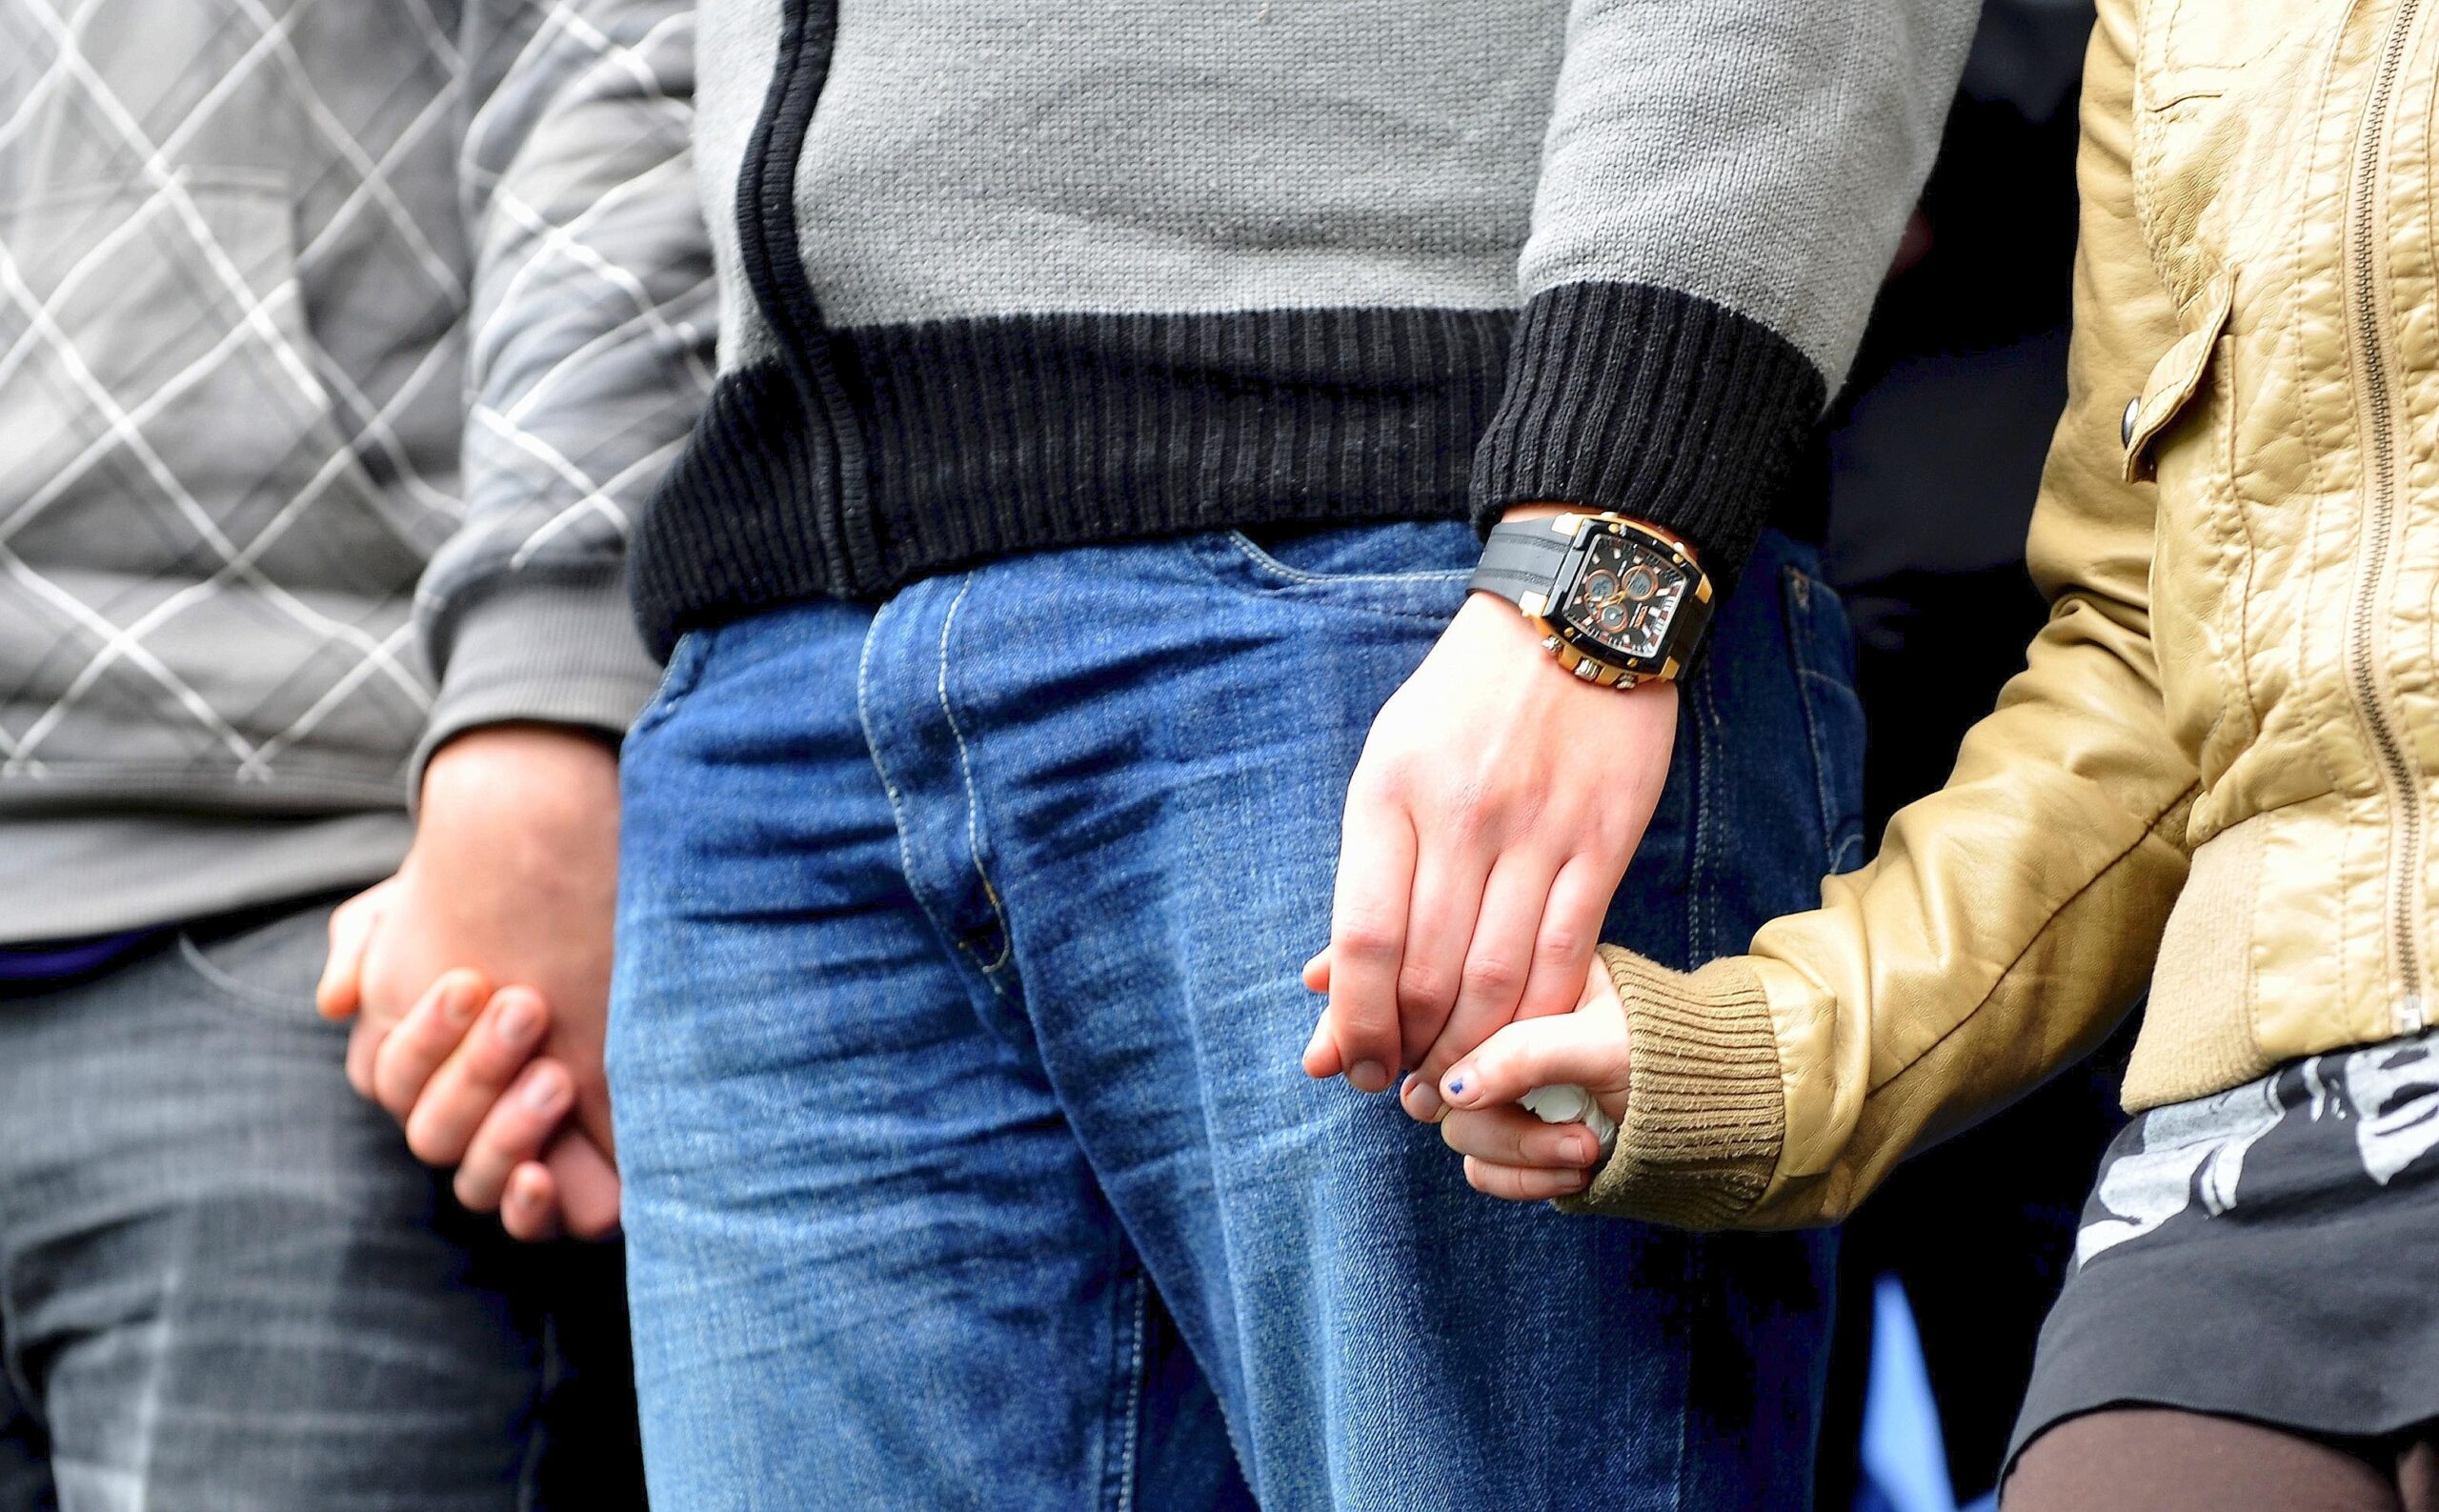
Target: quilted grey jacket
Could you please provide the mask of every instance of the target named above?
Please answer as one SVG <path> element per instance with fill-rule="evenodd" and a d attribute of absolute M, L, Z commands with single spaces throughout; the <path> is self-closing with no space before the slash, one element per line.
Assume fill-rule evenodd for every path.
<path fill-rule="evenodd" d="M 406 796 L 419 756 L 451 732 L 514 717 L 620 730 L 654 682 L 620 591 L 629 519 L 682 440 L 708 387 L 715 296 L 688 149 L 694 78 L 691 6 L 659 0 L 0 0 L 0 941 L 53 938 L 155 923 L 375 878 L 402 854 Z"/>

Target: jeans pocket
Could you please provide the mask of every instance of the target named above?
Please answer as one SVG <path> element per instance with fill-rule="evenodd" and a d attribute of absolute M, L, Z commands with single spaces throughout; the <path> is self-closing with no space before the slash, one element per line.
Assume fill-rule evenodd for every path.
<path fill-rule="evenodd" d="M 1214 533 L 1189 537 L 1186 545 L 1199 564 L 1221 584 L 1250 596 L 1445 623 L 1461 604 L 1481 543 L 1469 524 L 1460 520 L 1409 520 L 1330 527 Z"/>
<path fill-rule="evenodd" d="M 716 627 L 687 631 L 675 644 L 654 696 L 633 722 L 625 738 L 630 743 L 639 739 L 671 716 L 701 679 L 712 643 L 718 633 Z"/>
<path fill-rule="evenodd" d="M 1782 567 L 1782 587 L 1794 672 L 1806 728 L 1827 871 L 1835 875 L 1860 866 L 1865 851 L 1863 768 L 1865 728 L 1863 709 L 1855 686 L 1855 659 L 1852 631 L 1840 597 L 1831 587 L 1798 565 Z"/>
<path fill-rule="evenodd" d="M 173 946 L 183 963 L 214 1001 L 319 1030 L 339 1032 L 343 1026 L 320 1018 L 314 999 L 326 955 L 331 907 L 316 906 L 217 928 L 208 925 L 181 929 Z"/>

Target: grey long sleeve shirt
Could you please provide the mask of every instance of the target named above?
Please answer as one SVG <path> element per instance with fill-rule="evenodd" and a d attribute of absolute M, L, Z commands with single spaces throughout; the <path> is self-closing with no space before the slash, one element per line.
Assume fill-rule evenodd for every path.
<path fill-rule="evenodd" d="M 650 692 L 655 673 L 632 628 L 620 581 L 627 525 L 681 442 L 711 381 L 712 263 L 692 184 L 693 15 L 675 0 L 232 0 L 69 8 L 45 0 L 0 0 L 0 943 L 131 929 L 374 879 L 402 855 L 417 753 L 475 723 L 535 718 L 617 733 Z"/>

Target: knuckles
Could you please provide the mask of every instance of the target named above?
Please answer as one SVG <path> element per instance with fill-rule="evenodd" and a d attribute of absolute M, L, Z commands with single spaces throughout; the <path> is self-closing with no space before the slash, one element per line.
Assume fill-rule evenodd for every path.
<path fill-rule="evenodd" d="M 1461 981 L 1466 997 L 1496 1001 L 1511 1000 L 1522 992 L 1528 975 L 1523 965 L 1502 955 L 1483 955 L 1468 959 Z"/>
<path fill-rule="evenodd" d="M 1410 1015 L 1443 1012 L 1451 1005 L 1456 994 L 1456 981 L 1437 967 L 1409 960 L 1400 972 L 1397 987 L 1398 1000 L 1401 1010 Z"/>
<path fill-rule="evenodd" d="M 1331 950 L 1335 959 L 1376 963 L 1398 958 L 1403 948 L 1403 930 L 1380 919 L 1356 918 L 1341 921 L 1332 934 Z"/>
<path fill-rule="evenodd" d="M 1536 961 L 1554 970 L 1575 967 L 1588 957 L 1595 946 L 1595 937 L 1573 926 L 1545 920 L 1542 935 L 1535 947 Z M 1570 992 L 1577 990 L 1573 983 L 1568 983 Z"/>

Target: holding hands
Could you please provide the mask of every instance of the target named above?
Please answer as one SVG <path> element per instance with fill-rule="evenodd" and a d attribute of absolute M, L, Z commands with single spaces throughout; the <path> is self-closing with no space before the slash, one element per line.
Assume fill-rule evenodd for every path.
<path fill-rule="evenodd" d="M 541 725 L 499 725 L 469 731 L 445 744 L 427 767 L 415 843 L 398 874 L 345 903 L 332 917 L 332 952 L 317 997 L 326 1017 L 354 1018 L 346 1065 L 351 1084 L 400 1119 L 413 1153 L 433 1166 L 455 1166 L 454 1194 L 470 1210 L 495 1211 L 517 1239 L 601 1236 L 616 1225 L 619 1195 L 602 1062 L 615 899 L 618 809 L 615 755 L 586 734 Z"/>
<path fill-rule="evenodd" d="M 1429 1111 L 1416 1116 L 1440 1124 L 1444 1143 L 1463 1157 L 1467 1182 L 1485 1195 L 1530 1202 L 1583 1192 L 1604 1157 L 1603 1139 L 1582 1121 L 1552 1123 L 1519 1101 L 1538 1088 L 1579 1087 L 1593 1099 L 1613 1127 L 1624 1119 L 1630 1076 L 1628 1021 L 1606 963 L 1595 956 L 1569 1013 L 1515 1019 L 1457 1061 L 1435 1085 L 1410 1079 L 1403 1100 L 1410 1112 L 1428 1099 Z M 1326 952 L 1306 967 L 1306 985 L 1318 993 L 1329 990 L 1329 958 Z"/>
<path fill-rule="evenodd" d="M 1468 1184 L 1488 1195 L 1517 1200 L 1538 1200 L 1573 1195 L 1587 1188 L 1603 1157 L 1602 1141 L 1583 1122 L 1550 1124 L 1517 1102 L 1535 1088 L 1570 1085 L 1585 1090 L 1613 1123 L 1625 1117 L 1630 1070 L 1627 1018 L 1606 964 L 1595 958 L 1573 1013 L 1511 1023 L 1458 1062 L 1442 1079 L 1437 1089 L 1445 1105 L 1440 1120 L 1444 1142 L 1463 1157 Z"/>
<path fill-rule="evenodd" d="M 1387 1091 L 1401 1068 L 1415 1071 L 1401 1099 L 1411 1115 L 1428 1120 L 1438 1110 L 1434 1086 L 1456 1060 L 1513 1019 L 1566 1013 L 1581 997 L 1604 917 L 1660 796 L 1673 749 L 1679 696 L 1674 681 L 1649 681 L 1625 692 L 1572 677 L 1541 648 L 1541 632 L 1510 605 L 1481 592 L 1470 596 L 1430 655 L 1377 716 L 1347 796 L 1329 949 L 1306 968 L 1305 982 L 1329 999 L 1302 1060 L 1311 1077 L 1343 1076 L 1361 1092 Z M 1509 520 L 1558 514 L 1554 505 L 1511 511 Z"/>
<path fill-rule="evenodd" d="M 1301 1061 L 1308 1076 L 1343 1076 L 1361 1092 L 1386 1091 L 1410 1067 L 1400 1100 L 1413 1118 L 1435 1122 L 1452 1092 L 1464 1115 L 1447 1127 L 1476 1186 L 1499 1196 L 1539 1199 L 1582 1188 L 1601 1153 L 1583 1125 L 1547 1126 L 1521 1109 L 1484 1111 L 1549 1081 L 1624 1086 L 1623 1019 L 1595 953 L 1602 922 L 1659 799 L 1672 754 L 1680 695 L 1673 680 L 1650 680 L 1624 692 L 1573 677 L 1542 648 L 1542 631 L 1511 605 L 1478 591 L 1375 721 L 1348 794 L 1329 947 L 1303 968 L 1306 986 L 1329 999 Z M 1582 1059 L 1586 1075 L 1542 1074 L 1507 1088 L 1520 1065 Z M 1509 521 L 1559 514 L 1555 505 L 1512 510 Z M 1597 1040 L 1590 1025 L 1615 1018 L 1614 1043 Z M 1569 1015 L 1607 995 L 1610 1011 Z"/>

